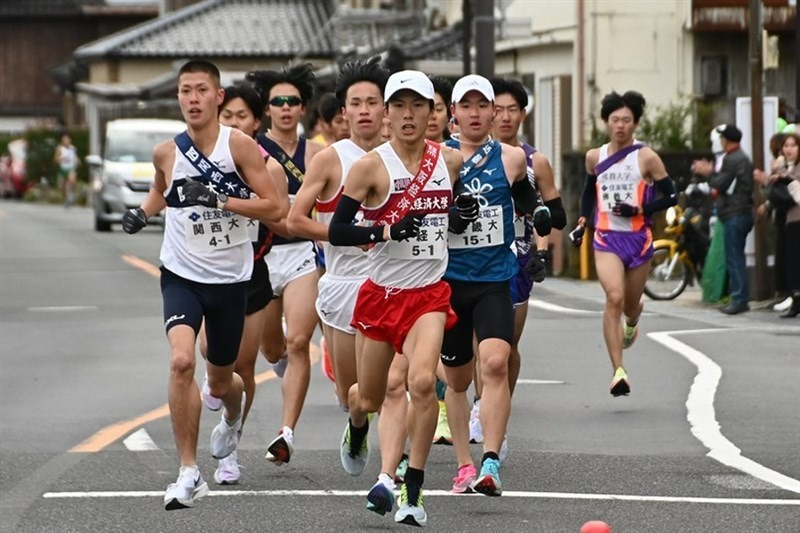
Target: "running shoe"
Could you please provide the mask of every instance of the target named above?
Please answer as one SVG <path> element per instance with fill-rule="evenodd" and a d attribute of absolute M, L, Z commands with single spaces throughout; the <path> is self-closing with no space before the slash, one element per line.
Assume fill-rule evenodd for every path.
<path fill-rule="evenodd" d="M 281 357 L 277 362 L 272 364 L 273 371 L 279 378 L 283 379 L 288 363 L 288 354 L 284 351 Z"/>
<path fill-rule="evenodd" d="M 326 341 L 324 336 L 322 336 L 320 342 L 321 349 L 322 353 L 322 360 L 321 364 L 323 372 L 330 381 L 335 383 L 335 376 L 332 361 L 328 350 Z"/>
<path fill-rule="evenodd" d="M 408 494 L 408 486 L 404 484 L 401 488 L 399 508 L 395 515 L 395 522 L 422 527 L 426 525 L 427 521 L 427 515 L 424 508 L 423 499 L 423 491 L 420 486 L 418 494 L 415 502 L 410 501 Z"/>
<path fill-rule="evenodd" d="M 383 516 L 388 512 L 392 511 L 395 499 L 394 493 L 395 485 L 390 477 L 385 474 L 381 474 L 376 482 L 370 490 L 367 496 L 367 509 Z"/>
<path fill-rule="evenodd" d="M 439 444 L 452 445 L 452 436 L 447 417 L 447 409 L 444 401 L 439 401 L 438 420 L 433 439 L 433 444 Z"/>
<path fill-rule="evenodd" d="M 363 440 L 358 448 L 354 450 L 352 446 L 349 420 L 342 436 L 340 448 L 340 457 L 343 468 L 350 476 L 359 476 L 363 471 L 368 463 L 370 455 L 369 444 L 369 435 L 365 435 Z"/>
<path fill-rule="evenodd" d="M 216 459 L 223 459 L 231 454 L 236 448 L 241 435 L 242 423 L 242 418 L 246 397 L 246 393 L 242 392 L 241 410 L 238 418 L 231 424 L 226 418 L 227 410 L 223 410 L 220 423 L 212 430 L 210 442 L 211 454 Z"/>
<path fill-rule="evenodd" d="M 507 458 L 508 452 L 508 442 L 507 435 L 505 435 L 500 450 L 498 453 L 499 461 L 500 459 L 501 464 L 505 462 Z"/>
<path fill-rule="evenodd" d="M 211 411 L 218 411 L 222 408 L 223 404 L 222 400 L 211 395 L 209 386 L 208 381 L 208 376 L 206 372 L 203 382 L 201 390 L 201 394 L 204 405 Z"/>
<path fill-rule="evenodd" d="M 472 485 L 472 489 L 477 492 L 490 496 L 500 496 L 502 493 L 502 487 L 499 476 L 500 462 L 494 459 L 488 458 L 483 463 L 481 468 L 480 475 Z"/>
<path fill-rule="evenodd" d="M 610 393 L 615 397 L 626 395 L 630 394 L 630 386 L 627 374 L 623 367 L 619 367 L 615 372 L 613 379 L 610 386 Z"/>
<path fill-rule="evenodd" d="M 473 493 L 472 484 L 477 480 L 477 475 L 475 467 L 471 463 L 460 467 L 459 466 L 456 477 L 453 478 L 453 485 L 451 489 L 453 493 Z"/>
<path fill-rule="evenodd" d="M 396 469 L 394 479 L 395 484 L 400 484 L 404 483 L 405 476 L 409 465 L 409 456 L 406 454 L 404 452 Z"/>
<path fill-rule="evenodd" d="M 291 428 L 285 426 L 280 431 L 278 435 L 269 445 L 265 458 L 269 461 L 279 466 L 285 463 L 289 463 L 293 452 L 293 432 Z"/>
<path fill-rule="evenodd" d="M 240 468 L 237 459 L 237 451 L 235 450 L 229 455 L 219 461 L 217 469 L 215 470 L 214 477 L 215 482 L 220 485 L 233 485 L 238 484 L 240 476 Z"/>
<path fill-rule="evenodd" d="M 480 417 L 480 400 L 476 400 L 474 403 L 470 413 L 469 427 L 470 443 L 482 443 L 484 440 L 483 432 Z"/>
<path fill-rule="evenodd" d="M 626 349 L 632 346 L 638 337 L 638 324 L 633 326 L 628 326 L 627 322 L 623 322 L 623 349 Z"/>
<path fill-rule="evenodd" d="M 209 491 L 207 483 L 204 480 L 198 469 L 192 468 L 181 467 L 178 478 L 175 483 L 168 485 L 164 497 L 165 510 L 174 510 L 193 507 L 196 501 L 207 495 Z"/>
<path fill-rule="evenodd" d="M 783 312 L 788 310 L 792 306 L 793 298 L 791 295 L 782 301 L 773 305 L 773 310 L 779 312 Z"/>

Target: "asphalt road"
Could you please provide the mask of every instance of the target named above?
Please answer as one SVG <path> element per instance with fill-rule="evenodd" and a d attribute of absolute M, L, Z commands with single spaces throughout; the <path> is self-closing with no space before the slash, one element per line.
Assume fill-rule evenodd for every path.
<path fill-rule="evenodd" d="M 169 350 L 162 331 L 160 290 L 147 265 L 158 265 L 161 230 L 149 227 L 137 236 L 94 233 L 89 210 L 5 202 L 0 203 L 0 530 L 33 532 L 162 531 L 372 531 L 408 528 L 365 510 L 365 494 L 378 474 L 375 456 L 361 478 L 348 477 L 340 467 L 337 446 L 346 417 L 336 406 L 332 387 L 315 364 L 306 408 L 295 433 L 296 453 L 289 466 L 276 467 L 263 459 L 266 446 L 279 428 L 280 382 L 265 373 L 240 448 L 241 484 L 219 488 L 211 480 L 215 464 L 208 451 L 208 437 L 218 415 L 203 412 L 198 462 L 213 492 L 193 509 L 165 513 L 161 494 L 177 474 L 177 458 L 165 406 Z M 587 520 L 605 520 L 616 532 L 799 532 L 800 523 L 800 322 L 783 320 L 766 308 L 730 318 L 699 302 L 699 293 L 690 290 L 674 302 L 647 302 L 639 339 L 625 356 L 634 391 L 629 397 L 614 399 L 607 392 L 611 373 L 601 334 L 602 293 L 596 283 L 551 278 L 536 288 L 522 345 L 523 365 L 509 428 L 510 455 L 501 473 L 505 494 L 500 498 L 448 494 L 456 468 L 451 447 L 434 446 L 426 473 L 426 503 L 431 531 L 577 532 Z M 473 457 L 480 459 L 480 447 L 474 444 Z M 270 370 L 262 359 L 258 371 Z"/>

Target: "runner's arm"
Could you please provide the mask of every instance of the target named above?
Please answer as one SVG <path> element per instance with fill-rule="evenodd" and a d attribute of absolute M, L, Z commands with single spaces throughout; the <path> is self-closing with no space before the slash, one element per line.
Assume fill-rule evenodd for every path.
<path fill-rule="evenodd" d="M 328 241 L 328 226 L 313 219 L 310 213 L 315 205 L 316 200 L 323 191 L 328 180 L 328 176 L 333 168 L 341 168 L 334 149 L 327 148 L 311 159 L 306 172 L 305 177 L 292 205 L 287 220 L 288 231 L 294 236 L 321 241 Z"/>
<path fill-rule="evenodd" d="M 231 156 L 252 190 L 259 197 L 245 199 L 231 196 L 222 209 L 265 222 L 273 222 L 286 215 L 287 207 L 279 198 L 275 183 L 265 167 L 263 158 L 254 139 L 236 130 L 232 130 L 230 140 Z"/>

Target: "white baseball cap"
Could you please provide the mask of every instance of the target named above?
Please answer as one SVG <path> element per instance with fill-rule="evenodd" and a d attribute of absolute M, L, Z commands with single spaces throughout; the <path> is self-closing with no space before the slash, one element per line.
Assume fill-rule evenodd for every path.
<path fill-rule="evenodd" d="M 469 91 L 476 91 L 485 97 L 489 102 L 495 102 L 495 96 L 493 88 L 489 80 L 482 76 L 474 74 L 470 74 L 459 79 L 454 85 L 452 93 L 452 103 L 459 103 Z"/>
<path fill-rule="evenodd" d="M 404 70 L 392 74 L 387 81 L 384 91 L 384 101 L 388 102 L 393 95 L 402 90 L 410 90 L 429 100 L 434 100 L 434 88 L 430 79 L 423 72 L 415 70 Z"/>

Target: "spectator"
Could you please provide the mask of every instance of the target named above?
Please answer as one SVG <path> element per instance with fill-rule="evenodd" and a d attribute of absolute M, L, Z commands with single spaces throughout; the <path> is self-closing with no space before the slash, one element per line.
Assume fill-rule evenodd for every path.
<path fill-rule="evenodd" d="M 753 165 L 750 159 L 741 149 L 740 144 L 742 133 L 734 124 L 728 124 L 723 127 L 717 128 L 725 154 L 721 167 L 716 172 L 712 163 L 704 160 L 698 160 L 692 163 L 692 171 L 699 175 L 708 177 L 710 186 L 717 191 L 716 206 L 718 215 L 724 226 L 725 255 L 729 281 L 730 302 L 720 309 L 723 313 L 733 315 L 749 310 L 749 296 L 745 256 L 744 252 L 746 237 L 753 226 Z"/>

